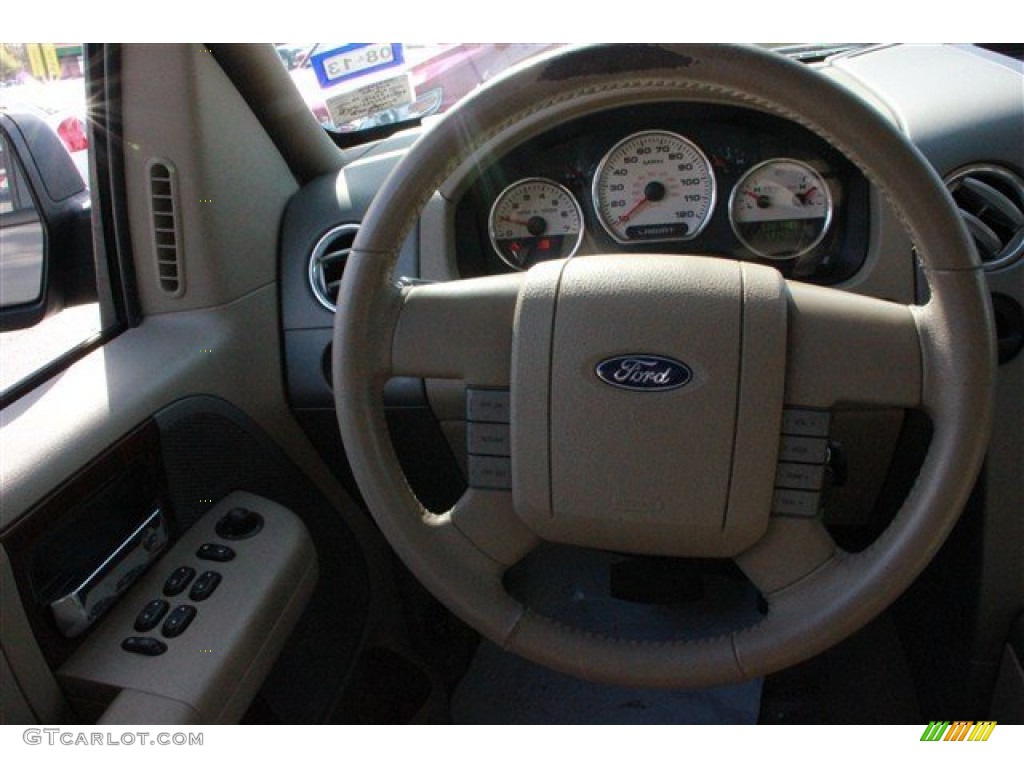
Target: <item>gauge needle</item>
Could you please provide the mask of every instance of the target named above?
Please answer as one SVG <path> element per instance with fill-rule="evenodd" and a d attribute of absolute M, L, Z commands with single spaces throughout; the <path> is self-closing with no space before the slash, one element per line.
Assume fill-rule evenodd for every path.
<path fill-rule="evenodd" d="M 646 196 L 639 201 L 627 212 L 619 217 L 619 223 L 626 223 L 638 210 L 647 204 L 650 200 Z"/>
<path fill-rule="evenodd" d="M 809 198 L 817 191 L 817 187 L 815 186 L 802 193 L 795 193 L 795 195 L 801 203 L 801 204 L 805 205 L 809 204 Z"/>
<path fill-rule="evenodd" d="M 501 221 L 516 224 L 525 227 L 529 225 L 529 222 L 522 220 L 516 219 L 506 216 L 502 216 L 498 218 Z"/>
<path fill-rule="evenodd" d="M 745 194 L 755 200 L 757 207 L 763 209 L 771 207 L 771 198 L 768 194 L 760 193 L 756 193 L 750 190 L 744 190 L 744 194 Z"/>

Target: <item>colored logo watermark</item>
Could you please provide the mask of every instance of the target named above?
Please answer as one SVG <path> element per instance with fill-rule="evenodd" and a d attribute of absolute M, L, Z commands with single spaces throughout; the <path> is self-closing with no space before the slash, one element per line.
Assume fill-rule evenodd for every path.
<path fill-rule="evenodd" d="M 931 721 L 926 728 L 920 739 L 922 741 L 987 741 L 997 725 L 996 721 L 938 721 Z"/>

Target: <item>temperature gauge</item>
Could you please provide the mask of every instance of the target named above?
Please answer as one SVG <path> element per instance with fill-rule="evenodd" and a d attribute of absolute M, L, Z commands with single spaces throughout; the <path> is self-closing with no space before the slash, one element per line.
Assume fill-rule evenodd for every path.
<path fill-rule="evenodd" d="M 489 217 L 490 240 L 497 254 L 510 266 L 518 270 L 525 270 L 540 261 L 571 257 L 576 251 L 583 237 L 582 210 L 572 193 L 562 185 L 544 178 L 527 178 L 514 183 L 505 189 L 494 202 Z"/>
<path fill-rule="evenodd" d="M 771 259 L 787 259 L 801 257 L 819 244 L 827 233 L 833 215 L 833 204 L 830 190 L 820 173 L 805 162 L 789 159 L 773 159 L 754 166 L 741 178 L 732 191 L 729 206 L 729 218 L 737 238 L 748 248 L 760 257 Z"/>

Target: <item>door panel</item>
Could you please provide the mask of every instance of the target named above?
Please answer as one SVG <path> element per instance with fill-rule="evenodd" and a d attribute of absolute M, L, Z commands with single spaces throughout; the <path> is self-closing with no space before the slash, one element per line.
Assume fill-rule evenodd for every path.
<path fill-rule="evenodd" d="M 266 677 L 260 698 L 279 721 L 314 722 L 330 710 L 359 650 L 382 618 L 369 607 L 390 565 L 381 538 L 313 448 L 287 407 L 284 391 L 278 314 L 277 235 L 282 215 L 296 184 L 279 153 L 206 49 L 198 45 L 126 46 L 120 55 L 123 102 L 124 181 L 112 198 L 123 202 L 127 231 L 103 238 L 132 256 L 142 319 L 3 409 L 0 472 L 4 479 L 0 518 L 1 672 L 18 684 L 4 687 L 3 721 L 92 722 L 111 701 L 118 702 L 110 713 L 168 719 L 237 720 Z M 104 676 L 105 658 L 121 665 L 128 654 L 101 642 L 103 636 L 123 638 L 125 616 L 159 592 L 171 559 L 165 553 L 93 627 L 74 640 L 62 637 L 31 576 L 39 547 L 132 462 L 152 468 L 155 495 L 167 506 L 172 524 L 171 553 L 178 539 L 215 522 L 217 503 L 236 490 L 254 493 L 294 513 L 313 543 L 297 559 L 321 575 L 305 609 L 271 626 L 239 616 L 240 625 L 223 624 L 230 637 L 252 630 L 242 646 L 258 664 L 258 679 L 247 681 L 229 708 L 212 711 L 209 690 L 225 693 L 223 667 L 186 677 L 181 685 L 204 691 L 198 698 L 160 691 L 158 686 L 117 698 L 124 670 Z M 155 157 L 175 170 L 180 206 L 176 211 L 183 236 L 178 255 L 185 289 L 177 298 L 162 293 L 157 273 L 149 172 Z M 275 615 L 281 613 L 280 590 L 264 585 Z M 110 547 L 82 546 L 88 563 Z M 196 640 L 205 615 L 199 605 Z M 162 629 L 144 633 L 160 639 Z"/>

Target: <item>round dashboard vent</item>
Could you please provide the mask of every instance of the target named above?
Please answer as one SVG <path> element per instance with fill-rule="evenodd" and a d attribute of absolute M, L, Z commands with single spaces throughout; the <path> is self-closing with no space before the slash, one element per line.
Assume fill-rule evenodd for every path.
<path fill-rule="evenodd" d="M 1007 266 L 1017 260 L 1024 251 L 1024 183 L 1019 176 L 1002 167 L 991 165 L 974 165 L 959 170 L 946 179 L 946 185 L 957 205 L 975 243 L 985 269 L 992 270 Z"/>
<path fill-rule="evenodd" d="M 333 228 L 321 237 L 311 253 L 308 273 L 310 286 L 320 304 L 335 313 L 339 287 L 346 263 L 359 227 L 355 224 L 345 224 Z"/>

